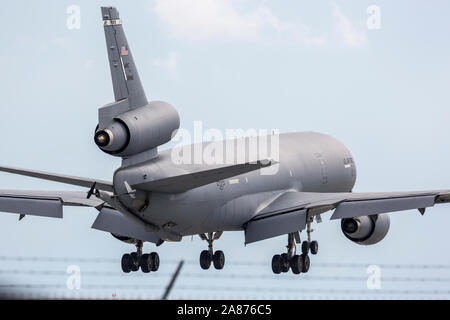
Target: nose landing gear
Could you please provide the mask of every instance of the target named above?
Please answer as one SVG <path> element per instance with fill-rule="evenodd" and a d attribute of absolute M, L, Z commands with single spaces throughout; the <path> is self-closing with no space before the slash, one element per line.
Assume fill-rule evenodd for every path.
<path fill-rule="evenodd" d="M 135 272 L 139 270 L 140 267 L 144 273 L 148 273 L 151 271 L 157 271 L 159 268 L 159 255 L 155 252 L 148 254 L 142 254 L 143 241 L 138 240 L 140 241 L 136 241 L 136 251 L 129 254 L 125 254 L 122 256 L 121 263 L 122 271 L 125 273 L 130 273 L 131 271 Z"/>

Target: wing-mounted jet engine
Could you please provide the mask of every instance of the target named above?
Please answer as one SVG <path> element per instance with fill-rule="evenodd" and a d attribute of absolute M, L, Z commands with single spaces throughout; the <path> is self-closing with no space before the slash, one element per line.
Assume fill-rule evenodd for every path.
<path fill-rule="evenodd" d="M 148 160 L 151 154 L 156 155 L 156 148 L 161 145 L 171 140 L 180 124 L 180 119 L 178 113 L 173 106 L 165 102 L 159 101 L 148 102 L 140 80 L 134 60 L 126 38 L 118 12 L 114 7 L 102 7 L 102 14 L 114 93 L 115 102 L 107 105 L 99 109 L 99 123 L 95 131 L 94 140 L 98 147 L 106 153 L 126 159 L 145 152 Z"/>
<path fill-rule="evenodd" d="M 387 234 L 389 230 L 390 224 L 390 218 L 387 213 L 381 214 L 342 219 L 341 222 L 341 228 L 345 236 L 352 241 L 358 244 L 363 245 L 372 245 L 377 243 L 384 239 Z"/>

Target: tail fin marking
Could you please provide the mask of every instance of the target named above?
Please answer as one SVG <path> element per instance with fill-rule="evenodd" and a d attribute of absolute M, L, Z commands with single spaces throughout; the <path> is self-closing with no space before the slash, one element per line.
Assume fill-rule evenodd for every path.
<path fill-rule="evenodd" d="M 117 9 L 113 7 L 101 7 L 108 55 L 114 92 L 115 100 L 120 101 L 125 99 L 129 99 L 129 108 L 134 109 L 147 104 L 148 102 L 139 77 L 132 54 L 127 41 Z"/>

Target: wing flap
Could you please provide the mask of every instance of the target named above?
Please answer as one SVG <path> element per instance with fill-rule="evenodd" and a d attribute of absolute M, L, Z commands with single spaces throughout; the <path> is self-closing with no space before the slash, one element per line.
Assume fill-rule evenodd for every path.
<path fill-rule="evenodd" d="M 149 242 L 156 243 L 160 242 L 161 238 L 157 234 L 153 233 L 147 231 L 139 225 L 131 221 L 118 211 L 113 209 L 107 208 L 103 208 L 98 215 L 92 227 L 92 228 L 122 236 L 129 237 L 140 240 Z"/>
<path fill-rule="evenodd" d="M 280 215 L 251 220 L 247 225 L 245 229 L 245 244 L 259 241 L 278 236 L 303 230 L 306 225 L 307 210 L 303 209 Z"/>

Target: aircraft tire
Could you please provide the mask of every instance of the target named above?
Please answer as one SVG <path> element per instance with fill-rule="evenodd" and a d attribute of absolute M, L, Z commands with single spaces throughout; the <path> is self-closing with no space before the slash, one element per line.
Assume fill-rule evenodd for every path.
<path fill-rule="evenodd" d="M 152 271 L 151 269 L 152 259 L 150 255 L 148 254 L 143 254 L 140 259 L 140 264 L 141 270 L 145 273 L 150 273 L 148 272 Z"/>
<path fill-rule="evenodd" d="M 291 269 L 294 274 L 299 274 L 302 272 L 303 268 L 303 260 L 301 256 L 299 255 L 295 255 L 291 258 L 290 263 L 290 265 Z"/>
<path fill-rule="evenodd" d="M 311 241 L 310 246 L 310 248 L 311 254 L 316 255 L 318 252 L 319 246 L 317 241 Z"/>
<path fill-rule="evenodd" d="M 154 252 L 153 252 L 151 253 L 150 254 L 151 262 L 150 266 L 150 270 L 154 272 L 158 270 L 159 269 L 160 261 L 158 253 Z"/>
<path fill-rule="evenodd" d="M 132 259 L 130 254 L 125 254 L 122 256 L 121 263 L 122 271 L 125 273 L 129 273 L 131 270 L 132 263 Z"/>
<path fill-rule="evenodd" d="M 130 254 L 132 263 L 131 264 L 131 271 L 133 271 L 134 272 L 139 270 L 139 258 L 137 253 L 135 252 L 133 252 Z"/>
<path fill-rule="evenodd" d="M 278 255 L 274 255 L 272 259 L 272 271 L 276 274 L 280 274 L 281 272 L 281 256 L 277 254 Z"/>
<path fill-rule="evenodd" d="M 308 255 L 307 254 L 303 254 L 301 255 L 302 261 L 302 271 L 303 273 L 307 273 L 309 271 L 310 265 L 310 259 Z"/>
<path fill-rule="evenodd" d="M 309 253 L 310 247 L 310 243 L 307 241 L 303 241 L 301 248 L 303 254 L 307 255 Z"/>
<path fill-rule="evenodd" d="M 207 270 L 211 265 L 212 260 L 212 256 L 210 252 L 207 250 L 205 250 L 201 252 L 200 257 L 200 265 L 202 269 Z"/>
<path fill-rule="evenodd" d="M 285 273 L 289 271 L 290 267 L 288 254 L 284 253 L 282 254 L 281 255 L 281 272 Z"/>
<path fill-rule="evenodd" d="M 223 252 L 224 251 L 219 250 L 215 252 L 213 256 L 213 262 L 215 269 L 219 270 L 223 269 L 225 262 L 225 256 Z"/>

